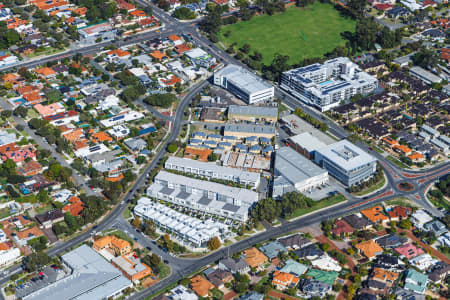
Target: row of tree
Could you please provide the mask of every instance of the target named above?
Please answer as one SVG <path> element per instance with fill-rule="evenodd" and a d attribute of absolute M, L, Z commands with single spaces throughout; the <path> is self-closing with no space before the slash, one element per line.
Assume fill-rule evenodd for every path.
<path fill-rule="evenodd" d="M 281 200 L 275 200 L 271 198 L 262 199 L 251 209 L 250 213 L 251 217 L 255 220 L 261 221 L 265 220 L 269 222 L 273 222 L 275 220 L 279 217 L 288 217 L 292 215 L 295 211 L 299 209 L 312 207 L 313 203 L 313 200 L 298 192 L 294 191 L 282 195 Z"/>

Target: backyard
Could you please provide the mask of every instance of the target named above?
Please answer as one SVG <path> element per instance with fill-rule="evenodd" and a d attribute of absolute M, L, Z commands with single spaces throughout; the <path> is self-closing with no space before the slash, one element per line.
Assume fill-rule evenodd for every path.
<path fill-rule="evenodd" d="M 336 46 L 345 44 L 345 40 L 341 37 L 340 32 L 355 31 L 355 21 L 348 17 L 342 15 L 330 4 L 326 4 L 317 2 L 303 9 L 295 7 L 288 8 L 284 13 L 270 16 L 269 15 L 255 16 L 250 21 L 237 23 L 223 27 L 219 33 L 220 42 L 227 47 L 236 42 L 238 49 L 247 43 L 251 46 L 250 53 L 256 50 L 262 53 L 262 62 L 267 65 L 271 63 L 273 58 L 276 53 L 290 56 L 289 64 L 300 62 L 303 58 L 319 57 L 328 52 L 332 51 Z"/>

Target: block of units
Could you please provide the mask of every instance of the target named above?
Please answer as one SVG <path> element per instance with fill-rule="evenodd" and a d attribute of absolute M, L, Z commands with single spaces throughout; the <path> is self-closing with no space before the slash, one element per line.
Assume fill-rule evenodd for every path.
<path fill-rule="evenodd" d="M 214 84 L 226 89 L 248 104 L 252 104 L 272 99 L 274 96 L 274 87 L 246 69 L 236 65 L 229 65 L 214 73 Z"/>
<path fill-rule="evenodd" d="M 259 200 L 258 193 L 247 189 L 233 187 L 208 181 L 200 180 L 167 172 L 161 170 L 155 178 L 153 183 L 147 190 L 147 195 L 162 200 L 189 208 L 201 212 L 217 215 L 239 221 L 245 222 L 248 217 L 248 211 L 251 206 Z"/>
<path fill-rule="evenodd" d="M 212 178 L 230 181 L 241 184 L 248 185 L 254 187 L 258 187 L 260 182 L 260 174 L 255 172 L 249 172 L 234 168 L 221 166 L 218 165 L 214 162 L 202 162 L 186 158 L 181 158 L 173 156 L 170 156 L 165 163 L 165 168 L 204 177 L 209 179 Z"/>
<path fill-rule="evenodd" d="M 318 150 L 315 153 L 315 162 L 328 171 L 332 176 L 347 186 L 352 186 L 368 179 L 376 172 L 376 167 L 377 159 L 364 151 L 347 140 L 342 140 L 340 141 Z"/>
<path fill-rule="evenodd" d="M 281 147 L 276 153 L 275 164 L 274 168 L 275 178 L 273 186 L 273 192 L 272 194 L 273 198 L 278 198 L 285 193 L 297 190 L 299 192 L 310 190 L 329 181 L 328 172 L 315 164 L 289 147 Z"/>
<path fill-rule="evenodd" d="M 360 70 L 358 66 L 349 59 L 345 57 L 341 57 L 326 61 L 322 64 L 317 63 L 315 64 L 290 70 L 283 73 L 281 79 L 281 88 L 285 89 L 301 100 L 308 104 L 318 107 L 321 111 L 326 111 L 332 108 L 340 105 L 341 101 L 347 101 L 357 94 L 367 95 L 378 87 L 378 80 L 374 77 L 365 72 Z"/>
<path fill-rule="evenodd" d="M 157 226 L 164 230 L 170 230 L 171 234 L 188 244 L 197 247 L 205 246 L 210 239 L 216 236 L 221 237 L 225 235 L 228 231 L 228 227 L 226 225 L 211 219 L 204 221 L 188 216 L 157 202 L 155 202 L 148 198 L 142 197 L 137 201 L 137 205 L 134 209 L 135 214 L 145 220 L 153 220 Z"/>

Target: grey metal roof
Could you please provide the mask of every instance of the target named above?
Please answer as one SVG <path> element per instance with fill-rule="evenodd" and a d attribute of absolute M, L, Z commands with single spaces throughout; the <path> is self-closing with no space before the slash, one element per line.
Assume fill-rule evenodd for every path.
<path fill-rule="evenodd" d="M 221 76 L 226 78 L 226 80 L 236 86 L 250 95 L 250 94 L 254 93 L 259 92 L 266 89 L 273 88 L 272 86 L 252 73 L 241 67 L 236 65 L 228 65 L 219 71 L 215 73 L 214 77 Z"/>
<path fill-rule="evenodd" d="M 229 114 L 239 115 L 243 115 L 259 117 L 277 117 L 278 115 L 278 108 L 276 107 L 272 107 L 250 106 L 246 106 L 230 105 L 228 111 Z"/>
<path fill-rule="evenodd" d="M 231 176 L 239 178 L 240 181 L 249 182 L 258 182 L 261 174 L 254 172 L 244 171 L 239 169 L 228 167 L 220 166 L 213 162 L 203 162 L 186 158 L 181 158 L 173 156 L 170 156 L 167 160 L 165 164 L 165 168 L 172 169 L 176 169 L 170 166 L 184 167 L 185 172 L 190 172 L 186 169 L 196 169 L 203 170 L 208 172 L 215 173 L 227 176 Z M 195 173 L 194 171 L 190 173 Z"/>
<path fill-rule="evenodd" d="M 96 252 L 87 245 L 83 245 L 78 248 L 62 256 L 62 260 L 72 269 L 72 274 L 25 297 L 23 299 L 49 300 L 72 299 L 81 300 L 104 299 L 132 285 L 131 281 L 124 277 L 120 271 L 115 268 Z"/>
<path fill-rule="evenodd" d="M 305 149 L 309 152 L 310 152 L 326 147 L 326 144 L 313 135 L 309 132 L 303 132 L 303 133 L 293 136 L 289 138 L 291 141 Z"/>
<path fill-rule="evenodd" d="M 282 147 L 276 152 L 275 165 L 275 172 L 285 178 L 293 185 L 297 183 L 322 174 L 327 173 L 327 171 L 321 168 L 291 148 L 287 147 Z"/>
<path fill-rule="evenodd" d="M 257 134 L 275 134 L 275 127 L 273 126 L 261 125 L 241 124 L 226 124 L 224 127 L 224 131 L 227 132 L 237 132 Z"/>

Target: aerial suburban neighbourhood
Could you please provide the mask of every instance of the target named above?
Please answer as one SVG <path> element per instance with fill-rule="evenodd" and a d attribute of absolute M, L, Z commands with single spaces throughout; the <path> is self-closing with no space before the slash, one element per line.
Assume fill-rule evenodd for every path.
<path fill-rule="evenodd" d="M 195 0 L 4 0 L 0 6 L 0 299 L 53 300 L 155 299 L 160 300 L 229 300 L 298 299 L 413 300 L 450 299 L 450 11 L 448 2 L 440 0 Z"/>

